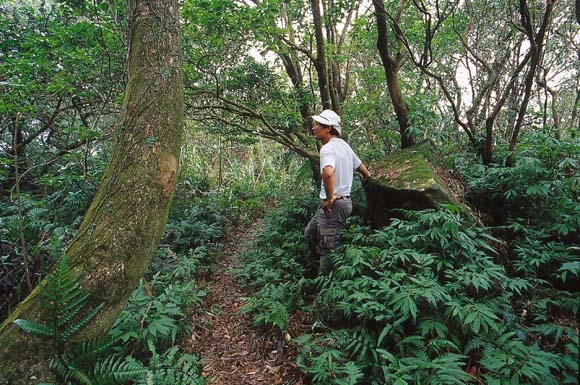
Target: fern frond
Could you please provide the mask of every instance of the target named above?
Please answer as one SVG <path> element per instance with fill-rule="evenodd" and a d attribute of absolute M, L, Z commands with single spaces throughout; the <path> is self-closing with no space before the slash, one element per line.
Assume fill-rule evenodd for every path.
<path fill-rule="evenodd" d="M 69 293 L 74 292 L 80 287 L 80 274 L 72 274 L 70 270 L 62 271 L 55 276 L 50 276 L 50 279 L 47 280 L 48 288 L 56 292 L 57 295 L 62 298 L 67 296 Z"/>
<path fill-rule="evenodd" d="M 49 305 L 57 306 L 61 303 L 70 301 L 81 292 L 79 274 L 72 274 L 68 263 L 68 259 L 66 255 L 63 255 L 60 259 L 55 271 L 48 276 L 42 288 L 42 296 Z"/>
<path fill-rule="evenodd" d="M 148 339 L 147 342 L 148 347 L 151 353 L 150 363 L 150 367 L 155 368 L 157 368 L 160 364 L 160 357 L 156 350 L 156 348 L 153 339 Z"/>
<path fill-rule="evenodd" d="M 90 292 L 84 292 L 81 290 L 76 290 L 75 292 L 67 295 L 67 297 L 60 297 L 56 299 L 55 303 L 57 306 L 57 315 L 61 315 L 66 313 L 70 311 L 74 312 L 79 309 L 83 309 L 82 308 L 87 301 L 90 296 Z"/>
<path fill-rule="evenodd" d="M 101 361 L 96 363 L 93 372 L 94 383 L 100 385 L 106 385 L 123 384 L 147 373 L 147 369 L 139 362 L 134 360 L 127 360 L 121 356 L 112 355 Z"/>
<path fill-rule="evenodd" d="M 44 214 L 49 212 L 50 211 L 46 208 L 40 207 L 32 207 L 27 213 L 27 217 L 31 219 L 33 218 L 37 218 L 43 215 Z"/>
<path fill-rule="evenodd" d="M 102 309 L 105 303 L 102 303 L 95 308 L 89 311 L 83 316 L 78 320 L 67 327 L 66 330 L 62 331 L 62 341 L 68 341 L 76 334 L 90 323 L 98 314 Z"/>
<path fill-rule="evenodd" d="M 483 343 L 480 338 L 472 338 L 465 344 L 464 349 L 464 354 L 468 354 L 473 351 L 475 350 L 479 350 L 483 348 Z"/>
<path fill-rule="evenodd" d="M 96 359 L 104 354 L 112 348 L 118 345 L 126 336 L 125 334 L 121 334 L 113 338 L 101 339 L 94 338 L 82 341 L 81 343 L 73 347 L 72 348 L 72 354 L 75 358 L 75 361 L 82 364 L 89 363 L 93 363 Z"/>
<path fill-rule="evenodd" d="M 42 337 L 51 338 L 54 333 L 53 329 L 45 325 L 32 322 L 22 319 L 17 319 L 12 322 L 24 331 L 29 334 Z"/>
<path fill-rule="evenodd" d="M 180 366 L 179 364 L 183 363 L 184 362 L 188 362 L 185 358 L 184 356 L 179 357 L 179 350 L 177 347 L 173 347 L 168 350 L 165 354 L 165 362 L 166 362 L 172 365 L 177 362 L 176 366 Z"/>
<path fill-rule="evenodd" d="M 49 365 L 49 369 L 59 377 L 70 383 L 69 380 L 73 379 L 76 383 L 84 385 L 93 385 L 92 381 L 86 373 L 80 369 L 75 365 L 71 363 L 70 357 L 66 355 L 60 356 L 56 355 L 50 362 Z"/>
<path fill-rule="evenodd" d="M 79 293 L 80 297 L 69 303 L 63 303 L 62 306 L 57 306 L 56 310 L 57 324 L 60 327 L 64 326 L 73 319 L 76 315 L 80 314 L 90 296 L 90 293 Z"/>
<path fill-rule="evenodd" d="M 79 274 L 73 275 L 68 262 L 68 258 L 65 253 L 60 259 L 57 265 L 55 270 L 52 274 L 47 277 L 47 283 L 49 286 L 49 288 L 55 288 L 66 287 L 70 285 L 74 285 L 78 280 Z"/>

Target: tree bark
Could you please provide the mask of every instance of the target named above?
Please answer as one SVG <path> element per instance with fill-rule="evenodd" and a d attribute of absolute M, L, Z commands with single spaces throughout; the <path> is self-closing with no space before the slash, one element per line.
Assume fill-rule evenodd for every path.
<path fill-rule="evenodd" d="M 573 107 L 571 121 L 570 127 L 580 130 L 580 118 L 579 114 L 580 106 L 580 89 L 578 89 L 577 88 L 575 101 Z"/>
<path fill-rule="evenodd" d="M 66 252 L 74 270 L 81 274 L 81 286 L 91 293 L 91 306 L 104 302 L 104 308 L 79 338 L 100 336 L 106 333 L 115 320 L 149 264 L 165 225 L 177 175 L 183 122 L 183 94 L 179 22 L 177 0 L 127 0 L 130 34 L 128 69 L 129 76 L 122 111 L 122 123 L 109 164 L 93 201 L 85 216 L 76 236 Z M 43 316 L 37 288 L 16 309 L 0 327 L 0 383 L 27 384 L 50 380 L 47 364 L 51 357 L 51 350 L 43 340 L 24 334 L 11 323 L 18 318 L 41 322 Z"/>
<path fill-rule="evenodd" d="M 523 99 L 520 106 L 517 119 L 509 145 L 508 151 L 510 152 L 506 164 L 511 167 L 515 161 L 514 152 L 526 112 L 529 101 L 531 97 L 531 92 L 535 75 L 540 62 L 547 30 L 550 24 L 555 0 L 547 0 L 546 7 L 543 17 L 542 22 L 537 34 L 534 34 L 533 28 L 527 4 L 527 0 L 519 0 L 521 20 L 525 31 L 530 43 L 530 51 L 531 53 L 530 66 L 525 78 L 525 86 Z"/>
<path fill-rule="evenodd" d="M 572 111 L 570 123 L 570 127 L 580 129 L 580 118 L 579 114 L 580 108 L 580 69 L 577 69 L 576 76 L 576 95 L 574 103 L 572 107 Z M 578 61 L 580 64 L 580 50 L 577 54 Z M 577 1 L 580 2 L 580 0 Z M 580 19 L 579 22 L 580 25 Z"/>
<path fill-rule="evenodd" d="M 322 19 L 319 0 L 311 0 L 312 13 L 315 32 L 317 56 L 314 61 L 314 65 L 317 71 L 318 79 L 318 84 L 320 92 L 322 107 L 324 109 L 330 109 L 333 107 L 331 102 L 329 86 L 327 62 L 325 50 L 325 43 L 323 34 Z"/>
<path fill-rule="evenodd" d="M 389 48 L 387 24 L 385 7 L 383 0 L 373 0 L 378 31 L 377 46 L 381 59 L 385 73 L 389 93 L 398 122 L 401 139 L 401 148 L 405 148 L 415 144 L 415 138 L 409 131 L 409 112 L 402 93 L 398 77 L 398 73 L 400 64 L 400 58 L 393 58 Z M 399 3 L 400 8 L 403 3 Z"/>
<path fill-rule="evenodd" d="M 26 150 L 26 144 L 20 124 L 20 116 L 18 115 L 10 118 L 14 129 L 12 132 L 12 146 L 6 151 L 5 155 L 11 157 L 14 163 L 9 169 L 8 174 L 4 180 L 0 181 L 0 195 L 10 195 L 18 182 L 22 186 L 23 182 L 17 174 L 25 175 L 28 169 Z M 1 151 L 0 154 L 4 155 Z"/>

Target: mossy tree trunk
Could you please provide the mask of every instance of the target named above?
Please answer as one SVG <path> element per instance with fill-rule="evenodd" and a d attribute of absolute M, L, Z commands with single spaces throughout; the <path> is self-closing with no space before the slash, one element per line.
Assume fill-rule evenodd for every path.
<path fill-rule="evenodd" d="M 118 134 L 111 159 L 100 186 L 75 238 L 66 252 L 74 269 L 81 274 L 83 288 L 91 292 L 92 305 L 104 302 L 105 308 L 83 333 L 82 338 L 106 334 L 147 267 L 156 248 L 165 225 L 177 175 L 183 120 L 183 95 L 179 22 L 177 0 L 127 0 L 130 34 L 128 69 L 129 75 Z M 18 318 L 42 322 L 38 287 L 16 309 L 0 327 L 0 383 L 27 384 L 49 379 L 47 367 L 51 352 L 45 341 L 24 334 L 11 323 Z"/>

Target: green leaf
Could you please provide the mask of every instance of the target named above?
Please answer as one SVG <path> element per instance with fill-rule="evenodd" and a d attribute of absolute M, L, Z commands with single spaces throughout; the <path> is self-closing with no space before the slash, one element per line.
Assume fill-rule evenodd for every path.
<path fill-rule="evenodd" d="M 45 325 L 40 324 L 21 319 L 17 319 L 12 322 L 27 333 L 37 336 L 49 338 L 53 336 L 53 329 Z"/>

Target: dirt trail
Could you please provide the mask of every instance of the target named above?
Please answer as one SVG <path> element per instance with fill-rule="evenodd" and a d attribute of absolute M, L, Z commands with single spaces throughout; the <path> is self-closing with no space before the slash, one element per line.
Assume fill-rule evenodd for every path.
<path fill-rule="evenodd" d="M 302 385 L 303 382 L 295 364 L 296 360 L 295 352 L 280 341 L 280 337 L 252 328 L 250 317 L 239 312 L 244 305 L 243 297 L 248 296 L 238 285 L 230 270 L 238 266 L 238 257 L 254 238 L 262 223 L 255 221 L 251 229 L 232 229 L 227 236 L 224 245 L 223 255 L 216 270 L 208 280 L 206 289 L 208 293 L 201 310 L 191 316 L 192 335 L 190 340 L 184 341 L 184 350 L 193 352 L 202 358 L 203 376 L 207 377 L 209 385 Z"/>

